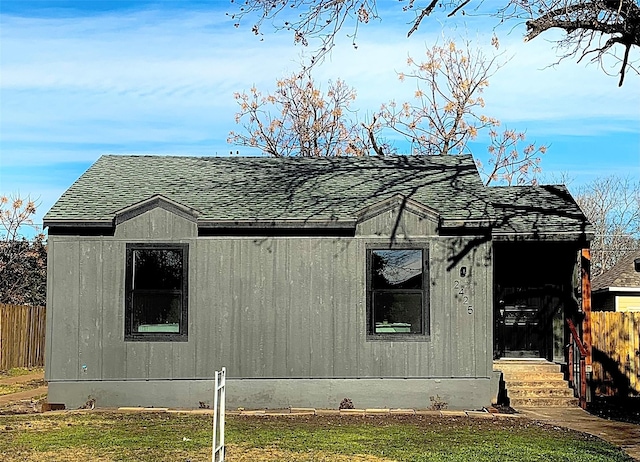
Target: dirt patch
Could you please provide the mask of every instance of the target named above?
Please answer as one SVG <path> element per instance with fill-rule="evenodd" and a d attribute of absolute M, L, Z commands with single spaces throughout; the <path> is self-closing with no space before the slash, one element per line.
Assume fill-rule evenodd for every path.
<path fill-rule="evenodd" d="M 33 379 L 26 382 L 14 383 L 0 383 L 0 396 L 18 393 L 29 390 L 38 388 L 46 385 L 46 382 L 41 378 L 39 379 Z"/>
<path fill-rule="evenodd" d="M 8 381 L 10 382 L 14 380 L 21 380 L 22 377 L 27 376 L 35 375 L 44 376 L 44 368 L 37 367 L 33 368 L 19 368 L 13 368 L 9 370 L 0 370 L 0 382 L 4 383 Z"/>
<path fill-rule="evenodd" d="M 341 455 L 319 451 L 310 451 L 304 454 L 273 448 L 248 448 L 238 445 L 228 445 L 226 449 L 225 460 L 232 462 L 253 462 L 257 461 L 272 462 L 278 461 L 303 462 L 392 462 L 392 459 L 381 458 L 367 455 Z M 103 462 L 118 460 L 141 460 L 149 460 L 150 455 L 144 450 L 129 450 L 120 451 L 116 454 L 109 452 L 105 454 L 94 450 L 75 448 L 73 449 L 61 449 L 53 451 L 19 451 L 12 453 L 13 460 L 28 462 L 47 462 L 51 461 L 80 462 L 92 461 Z M 161 461 L 210 461 L 212 451 L 208 448 L 200 451 L 166 451 L 161 459 L 157 459 L 157 452 L 152 460 Z"/>
<path fill-rule="evenodd" d="M 69 414 L 61 419 L 56 419 L 36 418 L 32 420 L 16 422 L 8 425 L 0 426 L 0 431 L 14 432 L 27 431 L 45 431 L 62 427 L 79 427 L 81 426 L 88 427 L 98 426 L 106 430 L 110 427 L 117 425 L 117 422 L 108 418 L 102 418 L 96 415 L 92 416 L 91 420 L 85 420 L 77 419 L 75 414 Z"/>
<path fill-rule="evenodd" d="M 511 407 L 507 405 L 494 405 L 492 406 L 491 407 L 490 412 L 495 412 L 503 414 L 517 414 L 517 411 Z"/>
<path fill-rule="evenodd" d="M 70 450 L 58 449 L 60 450 L 38 452 L 30 451 L 17 451 L 11 454 L 13 460 L 17 461 L 32 462 L 63 461 L 74 462 L 82 462 L 90 461 L 103 462 L 115 460 L 108 456 L 101 456 L 95 453 L 95 451 L 76 449 Z"/>
<path fill-rule="evenodd" d="M 42 403 L 47 401 L 46 394 L 43 395 L 34 397 L 31 399 L 16 400 L 0 406 L 0 415 L 12 415 L 33 414 L 42 413 Z"/>
<path fill-rule="evenodd" d="M 303 454 L 296 452 L 286 451 L 274 448 L 243 448 L 242 446 L 230 445 L 226 448 L 225 460 L 232 462 L 277 461 L 306 462 L 322 462 L 326 461 L 337 462 L 393 462 L 393 459 L 380 458 L 375 456 L 367 455 L 341 455 L 319 451 L 312 451 Z"/>
<path fill-rule="evenodd" d="M 150 451 L 144 450 L 110 452 L 98 451 L 87 449 L 75 448 L 73 449 L 60 449 L 53 451 L 43 451 L 39 452 L 31 451 L 16 451 L 11 454 L 12 460 L 16 461 L 31 462 L 106 462 L 128 460 L 151 460 L 159 462 L 165 462 L 188 461 L 192 462 L 207 461 L 211 460 L 211 449 L 199 451 L 194 454 L 194 451 L 166 451 L 161 458 L 158 458 L 157 452 L 150 453 Z M 263 459 L 253 459 L 258 461 Z"/>

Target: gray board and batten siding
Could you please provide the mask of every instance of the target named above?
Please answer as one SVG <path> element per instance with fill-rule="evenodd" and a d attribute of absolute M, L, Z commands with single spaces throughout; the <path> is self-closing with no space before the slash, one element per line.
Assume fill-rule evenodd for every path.
<path fill-rule="evenodd" d="M 296 159 L 103 156 L 75 183 L 44 217 L 49 230 L 49 246 L 46 378 L 49 382 L 49 400 L 74 408 L 95 397 L 98 407 L 123 405 L 193 407 L 211 400 L 213 372 L 227 366 L 229 407 L 280 408 L 289 406 L 335 408 L 347 396 L 359 407 L 429 407 L 431 396 L 448 403 L 450 408 L 478 408 L 490 404 L 493 348 L 492 317 L 492 243 L 488 230 L 496 214 L 471 157 Z M 188 244 L 188 341 L 125 341 L 125 280 L 127 244 Z M 367 328 L 367 250 L 373 248 L 422 248 L 428 256 L 428 335 L 386 338 L 369 335 Z"/>

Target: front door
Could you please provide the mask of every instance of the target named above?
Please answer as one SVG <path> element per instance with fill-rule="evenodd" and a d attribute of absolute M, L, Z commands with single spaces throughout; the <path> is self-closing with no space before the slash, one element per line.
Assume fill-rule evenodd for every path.
<path fill-rule="evenodd" d="M 495 325 L 495 348 L 494 357 L 499 358 L 543 358 L 549 360 L 562 360 L 564 353 L 564 342 L 563 311 L 560 295 L 562 291 L 562 286 L 547 285 L 543 287 L 509 288 L 503 288 L 499 290 L 494 313 Z"/>
<path fill-rule="evenodd" d="M 541 358 L 562 363 L 565 359 L 566 331 L 565 314 L 574 312 L 577 308 L 576 291 L 576 248 L 565 242 L 494 242 L 494 358 Z"/>
<path fill-rule="evenodd" d="M 497 322 L 496 329 L 496 337 L 499 341 L 498 348 L 500 357 L 513 358 L 541 358 L 543 351 L 541 343 L 540 320 L 540 312 L 538 306 L 528 305 L 514 304 L 500 306 L 496 315 Z"/>

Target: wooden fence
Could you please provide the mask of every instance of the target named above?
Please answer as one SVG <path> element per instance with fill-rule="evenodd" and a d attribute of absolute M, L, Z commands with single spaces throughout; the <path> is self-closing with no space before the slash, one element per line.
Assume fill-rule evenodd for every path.
<path fill-rule="evenodd" d="M 595 312 L 591 313 L 592 329 L 593 367 L 593 383 L 596 393 L 611 396 L 634 396 L 640 394 L 640 313 L 618 312 Z"/>
<path fill-rule="evenodd" d="M 45 327 L 45 307 L 0 304 L 0 370 L 5 370 L 15 367 L 44 367 Z"/>

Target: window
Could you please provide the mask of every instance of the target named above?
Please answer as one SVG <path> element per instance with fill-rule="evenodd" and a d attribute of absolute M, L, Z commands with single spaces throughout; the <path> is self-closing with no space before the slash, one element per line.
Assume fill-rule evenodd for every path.
<path fill-rule="evenodd" d="M 427 248 L 376 249 L 370 248 L 368 252 L 368 275 L 367 279 L 368 301 L 367 319 L 368 323 L 368 335 L 381 338 L 392 337 L 408 337 L 425 336 L 429 334 L 429 315 L 428 278 L 427 270 L 428 252 Z"/>
<path fill-rule="evenodd" d="M 188 244 L 127 244 L 125 322 L 125 340 L 160 341 L 187 341 L 187 290 Z"/>

